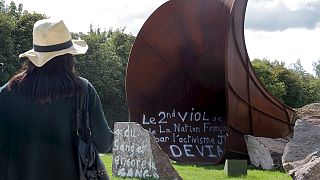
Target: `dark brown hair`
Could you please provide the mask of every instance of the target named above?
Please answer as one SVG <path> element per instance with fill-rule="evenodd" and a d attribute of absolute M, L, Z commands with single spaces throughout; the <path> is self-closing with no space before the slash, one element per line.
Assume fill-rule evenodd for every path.
<path fill-rule="evenodd" d="M 32 61 L 26 60 L 22 67 L 20 72 L 11 78 L 8 86 L 10 91 L 11 89 L 16 94 L 24 96 L 36 102 L 43 104 L 59 99 L 66 97 L 70 97 L 79 94 L 81 91 L 81 86 L 80 84 L 81 80 L 74 72 L 74 60 L 72 54 L 66 54 L 59 56 L 55 57 L 49 61 L 42 67 L 37 67 L 30 62 Z"/>

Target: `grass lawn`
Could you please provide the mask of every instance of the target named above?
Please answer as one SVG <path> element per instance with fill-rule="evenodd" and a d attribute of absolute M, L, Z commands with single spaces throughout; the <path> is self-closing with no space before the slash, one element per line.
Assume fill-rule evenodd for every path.
<path fill-rule="evenodd" d="M 248 167 L 248 175 L 244 177 L 238 177 L 228 178 L 228 177 L 224 175 L 224 170 L 223 172 L 224 165 L 209 166 L 195 165 L 173 163 L 174 168 L 177 170 L 181 177 L 185 180 L 216 180 L 214 179 L 222 180 L 220 179 L 237 180 L 243 179 L 248 180 L 291 180 L 291 177 L 286 174 L 285 172 L 281 171 L 268 171 L 255 168 L 251 166 Z M 123 180 L 123 178 L 116 177 L 112 176 L 112 154 L 107 154 L 102 156 L 102 158 L 105 164 L 110 177 L 113 180 Z"/>

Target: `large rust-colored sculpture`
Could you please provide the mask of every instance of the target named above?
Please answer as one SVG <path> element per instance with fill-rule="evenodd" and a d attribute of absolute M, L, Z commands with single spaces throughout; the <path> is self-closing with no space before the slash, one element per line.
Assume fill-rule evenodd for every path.
<path fill-rule="evenodd" d="M 133 47 L 130 57 L 127 71 L 126 84 L 127 99 L 131 121 L 137 122 L 154 134 L 160 146 L 174 160 L 187 163 L 215 164 L 221 162 L 225 157 L 247 153 L 243 135 L 248 134 L 267 137 L 284 137 L 290 132 L 290 124 L 294 111 L 280 102 L 266 91 L 256 76 L 250 63 L 244 40 L 244 19 L 247 0 L 172 0 L 165 3 L 154 12 L 145 23 L 139 33 Z"/>

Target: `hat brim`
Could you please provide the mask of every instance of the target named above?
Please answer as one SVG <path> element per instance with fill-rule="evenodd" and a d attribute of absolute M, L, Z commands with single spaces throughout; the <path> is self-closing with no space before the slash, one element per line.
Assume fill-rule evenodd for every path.
<path fill-rule="evenodd" d="M 19 58 L 26 57 L 30 58 L 29 59 L 35 66 L 40 67 L 41 67 L 50 60 L 55 57 L 58 56 L 66 54 L 71 54 L 76 55 L 81 54 L 85 54 L 88 48 L 88 47 L 87 43 L 83 40 L 72 40 L 73 45 L 69 48 L 57 51 L 51 52 L 38 52 L 33 50 L 35 49 L 32 49 L 26 52 L 19 55 Z"/>

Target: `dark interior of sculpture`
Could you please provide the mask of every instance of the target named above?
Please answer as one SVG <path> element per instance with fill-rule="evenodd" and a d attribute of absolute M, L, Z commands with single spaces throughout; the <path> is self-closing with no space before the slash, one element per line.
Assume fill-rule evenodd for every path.
<path fill-rule="evenodd" d="M 161 148 L 174 160 L 186 163 L 215 164 L 232 155 L 246 155 L 247 151 L 243 137 L 244 133 L 256 136 L 273 137 L 284 137 L 290 132 L 290 122 L 294 114 L 293 110 L 280 102 L 274 97 L 268 93 L 256 76 L 250 63 L 245 44 L 244 35 L 244 20 L 247 0 L 170 0 L 162 5 L 150 16 L 141 29 L 132 48 L 127 71 L 126 84 L 127 101 L 131 120 L 139 123 L 153 134 Z"/>

